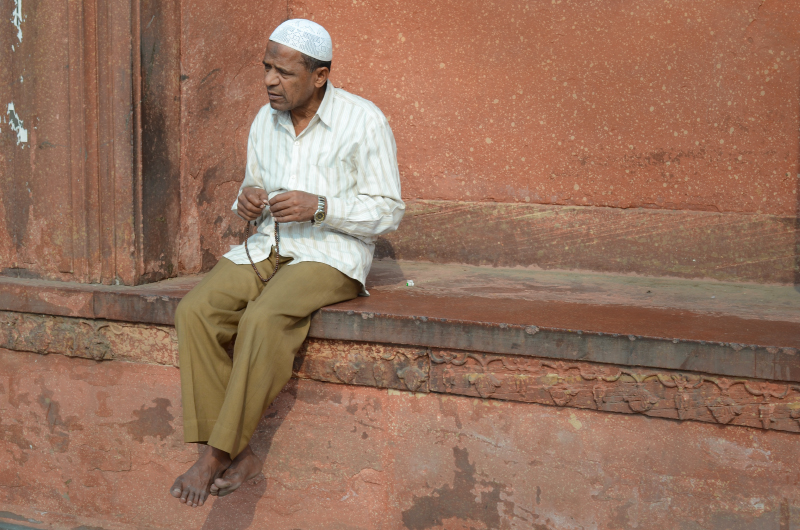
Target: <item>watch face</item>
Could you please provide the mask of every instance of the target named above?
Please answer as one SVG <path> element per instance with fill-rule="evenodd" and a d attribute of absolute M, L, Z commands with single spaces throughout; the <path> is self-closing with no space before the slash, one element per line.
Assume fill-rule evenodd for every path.
<path fill-rule="evenodd" d="M 315 213 L 314 218 L 316 222 L 320 222 L 324 220 L 325 216 L 324 212 L 319 211 Z"/>

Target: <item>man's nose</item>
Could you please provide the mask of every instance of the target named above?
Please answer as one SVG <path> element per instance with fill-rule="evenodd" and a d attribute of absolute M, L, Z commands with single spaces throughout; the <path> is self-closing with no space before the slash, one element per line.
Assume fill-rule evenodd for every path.
<path fill-rule="evenodd" d="M 265 73 L 265 83 L 267 87 L 270 87 L 278 85 L 278 76 L 274 74 L 274 73 L 270 71 Z"/>

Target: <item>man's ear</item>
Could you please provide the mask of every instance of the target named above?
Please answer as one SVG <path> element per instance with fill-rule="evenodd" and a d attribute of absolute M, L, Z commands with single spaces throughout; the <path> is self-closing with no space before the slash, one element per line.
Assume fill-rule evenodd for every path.
<path fill-rule="evenodd" d="M 328 79 L 330 71 L 327 67 L 321 67 L 314 71 L 315 79 L 315 85 L 318 89 L 324 86 Z"/>

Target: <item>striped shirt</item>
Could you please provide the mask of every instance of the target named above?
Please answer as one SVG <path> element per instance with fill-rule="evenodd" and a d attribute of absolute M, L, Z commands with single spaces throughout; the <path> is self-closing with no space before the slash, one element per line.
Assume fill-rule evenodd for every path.
<path fill-rule="evenodd" d="M 399 175 L 394 138 L 386 117 L 373 103 L 337 88 L 328 82 L 325 95 L 315 115 L 298 137 L 288 111 L 275 111 L 269 104 L 262 107 L 253 122 L 248 139 L 246 172 L 239 193 L 246 187 L 257 187 L 267 191 L 270 199 L 281 193 L 298 190 L 327 197 L 327 213 L 325 221 L 317 227 L 310 222 L 280 223 L 280 255 L 293 258 L 290 265 L 306 261 L 328 264 L 362 284 L 362 294 L 367 294 L 363 287 L 370 268 L 377 236 L 396 230 L 404 214 L 405 206 L 401 199 Z M 259 220 L 257 232 L 247 240 L 253 262 L 266 261 L 274 243 L 274 223 L 266 207 Z M 249 264 L 243 244 L 231 248 L 225 257 L 238 264 Z M 238 196 L 231 209 L 237 210 Z"/>

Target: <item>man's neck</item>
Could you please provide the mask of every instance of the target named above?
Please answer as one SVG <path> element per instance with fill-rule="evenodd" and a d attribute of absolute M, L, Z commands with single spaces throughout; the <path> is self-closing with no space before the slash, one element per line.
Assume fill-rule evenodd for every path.
<path fill-rule="evenodd" d="M 307 127 L 319 108 L 323 100 L 327 87 L 327 83 L 321 87 L 316 89 L 310 99 L 305 104 L 290 111 L 291 118 L 295 129 L 295 134 L 298 135 Z"/>

